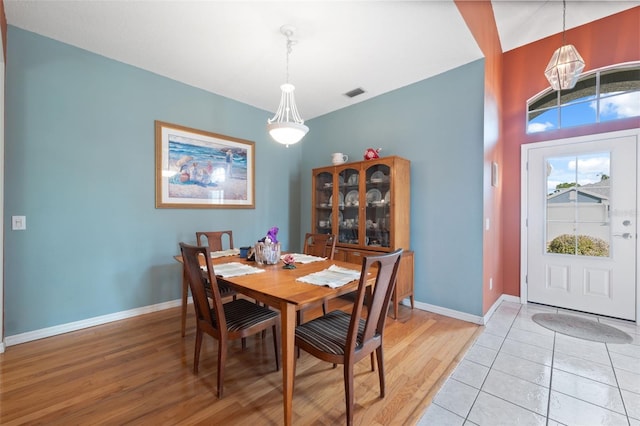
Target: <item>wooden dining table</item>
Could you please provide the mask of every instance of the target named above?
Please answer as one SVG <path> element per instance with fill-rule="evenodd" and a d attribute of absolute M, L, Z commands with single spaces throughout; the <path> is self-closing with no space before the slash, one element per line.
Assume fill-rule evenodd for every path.
<path fill-rule="evenodd" d="M 225 278 L 217 277 L 217 279 L 225 282 L 232 286 L 236 291 L 265 304 L 280 311 L 281 323 L 281 339 L 283 386 L 284 425 L 292 425 L 292 408 L 295 355 L 295 341 L 296 311 L 311 305 L 321 304 L 325 301 L 351 292 L 357 289 L 359 280 L 355 280 L 335 289 L 326 286 L 322 286 L 300 282 L 297 278 L 326 269 L 333 265 L 359 271 L 359 266 L 352 263 L 333 260 L 322 260 L 303 264 L 296 263 L 296 269 L 283 269 L 283 263 L 272 265 L 259 265 L 254 262 L 242 259 L 237 255 L 212 259 L 212 265 L 233 262 L 238 262 L 261 268 L 264 272 Z M 182 336 L 185 332 L 188 285 L 187 278 L 183 267 L 182 298 Z M 375 276 L 367 280 L 368 285 L 374 284 Z M 182 263 L 182 258 L 179 254 L 175 259 Z"/>

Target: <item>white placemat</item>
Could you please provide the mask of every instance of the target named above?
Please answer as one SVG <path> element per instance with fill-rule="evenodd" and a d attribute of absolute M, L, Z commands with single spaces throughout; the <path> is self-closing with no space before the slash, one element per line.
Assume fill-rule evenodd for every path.
<path fill-rule="evenodd" d="M 310 284 L 328 286 L 332 288 L 338 288 L 352 281 L 360 279 L 361 271 L 340 267 L 332 264 L 330 267 L 322 271 L 316 272 L 299 278 L 296 280 Z"/>
<path fill-rule="evenodd" d="M 230 256 L 239 255 L 241 249 L 237 248 L 233 248 L 235 249 L 230 249 L 219 251 L 215 251 L 210 254 L 212 259 L 217 258 Z"/>
<path fill-rule="evenodd" d="M 294 262 L 304 264 L 309 263 L 313 263 L 311 262 L 326 260 L 326 258 L 304 254 L 296 253 L 290 253 L 294 258 Z M 281 256 L 281 259 L 285 259 L 284 258 L 287 254 Z"/>
<path fill-rule="evenodd" d="M 260 273 L 264 272 L 264 269 L 259 268 L 237 262 L 229 262 L 215 265 L 214 269 L 216 276 L 219 276 L 227 278 L 232 277 L 251 274 Z M 206 266 L 200 267 L 204 270 L 206 270 Z"/>

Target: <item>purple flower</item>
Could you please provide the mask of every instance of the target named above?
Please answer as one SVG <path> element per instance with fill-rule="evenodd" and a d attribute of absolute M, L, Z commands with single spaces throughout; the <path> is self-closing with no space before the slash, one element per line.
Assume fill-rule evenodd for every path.
<path fill-rule="evenodd" d="M 267 234 L 267 237 L 274 243 L 278 243 L 277 236 L 279 229 L 279 228 L 275 226 L 271 228 L 270 228 Z"/>

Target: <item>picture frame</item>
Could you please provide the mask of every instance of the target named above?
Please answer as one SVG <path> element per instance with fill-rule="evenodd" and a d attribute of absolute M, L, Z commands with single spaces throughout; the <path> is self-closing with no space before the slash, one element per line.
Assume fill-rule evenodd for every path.
<path fill-rule="evenodd" d="M 156 208 L 255 208 L 255 142 L 155 120 L 156 189 Z"/>

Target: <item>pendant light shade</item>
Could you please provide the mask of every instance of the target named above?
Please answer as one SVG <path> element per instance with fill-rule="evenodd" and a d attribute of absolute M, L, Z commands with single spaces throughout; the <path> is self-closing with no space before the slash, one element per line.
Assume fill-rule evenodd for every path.
<path fill-rule="evenodd" d="M 551 86 L 555 90 L 559 90 L 572 89 L 576 84 L 585 66 L 585 62 L 574 46 L 565 44 L 565 32 L 566 0 L 563 0 L 563 45 L 555 51 L 545 71 L 545 75 Z"/>
<path fill-rule="evenodd" d="M 280 104 L 275 116 L 268 121 L 267 128 L 272 138 L 276 141 L 287 146 L 299 142 L 305 136 L 309 129 L 300 117 L 295 104 L 294 93 L 295 88 L 292 84 L 286 83 L 281 86 L 282 93 Z"/>
<path fill-rule="evenodd" d="M 286 83 L 280 86 L 282 93 L 279 107 L 274 117 L 268 120 L 267 129 L 271 137 L 277 142 L 287 146 L 299 142 L 306 134 L 309 130 L 300 116 L 295 103 L 294 93 L 295 87 L 289 83 L 289 58 L 294 42 L 291 38 L 294 32 L 294 28 L 288 25 L 280 27 L 281 33 L 287 37 L 287 68 Z"/>
<path fill-rule="evenodd" d="M 573 45 L 564 45 L 555 51 L 545 71 L 545 75 L 554 90 L 561 90 L 574 88 L 585 66 L 584 61 Z"/>

